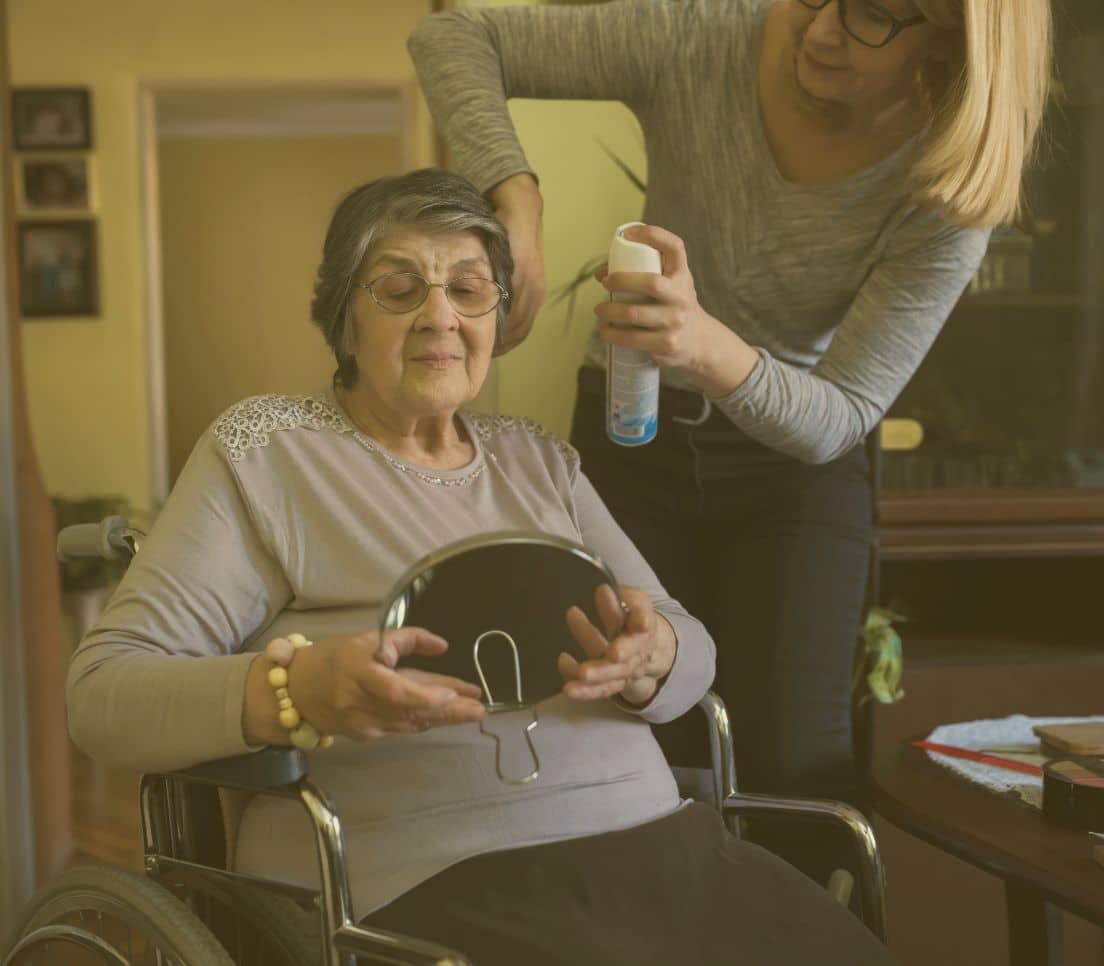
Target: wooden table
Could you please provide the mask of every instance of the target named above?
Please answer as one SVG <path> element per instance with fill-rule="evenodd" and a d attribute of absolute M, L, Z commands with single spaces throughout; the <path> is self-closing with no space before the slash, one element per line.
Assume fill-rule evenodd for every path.
<path fill-rule="evenodd" d="M 875 811 L 896 826 L 930 844 L 1005 880 L 1011 966 L 1060 966 L 1062 959 L 1060 908 L 1104 927 L 1104 868 L 1091 861 L 1088 833 L 1066 830 L 1045 820 L 1039 810 L 973 783 L 930 760 L 927 753 L 904 741 L 888 749 L 875 759 L 872 773 Z"/>

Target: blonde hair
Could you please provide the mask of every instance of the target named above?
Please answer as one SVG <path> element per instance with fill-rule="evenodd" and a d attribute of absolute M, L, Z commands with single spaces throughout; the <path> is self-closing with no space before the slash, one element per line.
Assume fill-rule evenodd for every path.
<path fill-rule="evenodd" d="M 926 90 L 932 109 L 932 125 L 926 144 L 912 168 L 914 194 L 920 203 L 941 209 L 948 219 L 962 225 L 990 227 L 1024 218 L 1023 173 L 1037 153 L 1040 127 L 1051 81 L 1052 24 L 1049 0 L 915 0 L 922 13 L 937 27 L 952 33 L 950 62 L 931 62 L 925 70 Z"/>

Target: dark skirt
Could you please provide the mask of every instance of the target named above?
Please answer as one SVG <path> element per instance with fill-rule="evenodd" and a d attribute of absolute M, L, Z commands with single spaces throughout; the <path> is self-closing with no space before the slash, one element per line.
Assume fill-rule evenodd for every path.
<path fill-rule="evenodd" d="M 862 923 L 804 875 L 760 847 L 733 839 L 711 807 L 694 803 L 665 818 L 627 830 L 478 856 L 445 870 L 366 919 L 364 924 L 442 943 L 468 955 L 477 966 L 627 966 L 737 963 L 767 966 L 816 963 L 820 966 L 881 966 L 894 960 Z"/>

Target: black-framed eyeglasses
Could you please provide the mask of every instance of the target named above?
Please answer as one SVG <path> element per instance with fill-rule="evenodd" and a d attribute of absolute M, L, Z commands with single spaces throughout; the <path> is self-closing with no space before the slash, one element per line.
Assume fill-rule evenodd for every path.
<path fill-rule="evenodd" d="M 849 35 L 863 45 L 874 48 L 884 47 L 904 29 L 927 22 L 926 18 L 920 15 L 902 19 L 896 17 L 874 0 L 836 0 L 839 5 L 839 14 L 842 26 Z M 806 8 L 819 11 L 834 0 L 799 0 Z"/>
<path fill-rule="evenodd" d="M 387 273 L 366 283 L 355 283 L 356 287 L 367 289 L 378 306 L 387 312 L 399 314 L 416 310 L 426 301 L 432 288 L 442 287 L 450 304 L 457 313 L 466 317 L 479 317 L 498 307 L 500 303 L 509 299 L 509 295 L 503 287 L 491 279 L 479 276 L 461 276 L 442 283 L 431 283 L 420 274 L 405 272 Z"/>

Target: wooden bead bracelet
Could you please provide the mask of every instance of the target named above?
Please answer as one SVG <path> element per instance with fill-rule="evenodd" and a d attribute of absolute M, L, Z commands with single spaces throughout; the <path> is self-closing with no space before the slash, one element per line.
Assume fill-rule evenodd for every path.
<path fill-rule="evenodd" d="M 268 672 L 268 681 L 274 689 L 278 703 L 280 724 L 289 731 L 292 744 L 297 748 L 307 751 L 320 747 L 327 748 L 334 743 L 333 737 L 321 735 L 312 725 L 302 719 L 288 692 L 288 669 L 298 649 L 310 646 L 314 643 L 302 635 L 295 633 L 283 638 L 275 638 L 267 644 L 264 654 L 273 665 Z"/>

